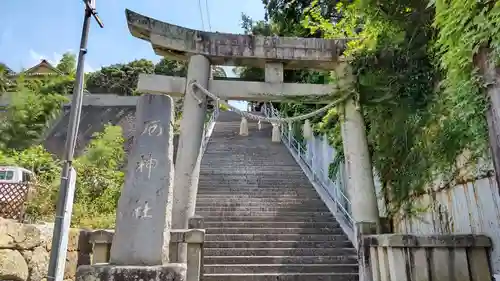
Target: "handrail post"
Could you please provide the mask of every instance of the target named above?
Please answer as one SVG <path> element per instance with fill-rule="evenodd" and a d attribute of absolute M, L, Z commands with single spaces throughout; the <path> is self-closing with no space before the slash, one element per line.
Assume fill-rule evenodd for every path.
<path fill-rule="evenodd" d="M 204 240 L 204 222 L 203 217 L 199 216 L 194 216 L 189 219 L 188 226 L 190 230 L 197 231 L 192 233 L 188 232 L 189 235 L 186 236 L 187 250 L 187 281 L 199 281 L 203 279 L 203 266 L 204 252 L 203 248 Z"/>

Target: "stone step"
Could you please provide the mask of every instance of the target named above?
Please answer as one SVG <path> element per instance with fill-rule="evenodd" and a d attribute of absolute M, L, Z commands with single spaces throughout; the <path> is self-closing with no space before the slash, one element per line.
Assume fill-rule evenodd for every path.
<path fill-rule="evenodd" d="M 238 193 L 264 192 L 283 193 L 294 193 L 317 194 L 315 190 L 311 187 L 289 186 L 270 186 L 254 184 L 249 185 L 245 184 L 237 185 L 233 184 L 207 185 L 201 182 L 198 188 L 198 193 L 203 194 L 203 192 L 207 192 L 228 193 L 228 195 L 235 192 Z"/>
<path fill-rule="evenodd" d="M 303 206 L 305 205 L 310 207 L 312 206 L 317 207 L 325 205 L 322 201 L 317 199 L 313 200 L 305 200 L 293 198 L 253 198 L 250 196 L 243 196 L 239 198 L 228 198 L 215 201 L 201 200 L 197 200 L 197 205 L 204 206 L 224 206 L 229 207 L 242 205 L 240 204 L 244 203 L 248 206 L 263 206 L 267 204 L 272 204 L 277 207 L 298 205 L 299 206 Z"/>
<path fill-rule="evenodd" d="M 314 188 L 309 184 L 297 184 L 297 182 L 290 182 L 285 185 L 283 181 L 274 183 L 270 183 L 248 182 L 220 182 L 216 183 L 202 179 L 199 182 L 198 188 L 203 190 L 204 189 L 211 189 L 215 188 L 222 189 L 226 188 L 227 189 L 254 189 L 258 188 L 263 189 L 291 190 L 297 190 L 302 191 L 300 190 L 306 191 L 304 190 L 314 191 Z"/>
<path fill-rule="evenodd" d="M 204 256 L 204 264 L 274 264 L 333 264 L 331 263 L 340 264 L 356 264 L 358 260 L 357 259 L 357 255 L 341 255 L 339 256 Z"/>
<path fill-rule="evenodd" d="M 245 273 L 249 274 L 258 273 L 284 273 L 282 272 L 291 273 L 329 273 L 333 272 L 338 273 L 358 273 L 358 264 L 288 264 L 284 265 L 270 264 L 242 264 L 240 265 L 232 264 L 230 265 L 204 265 L 204 274 L 240 274 Z"/>
<path fill-rule="evenodd" d="M 214 211 L 196 211 L 196 214 L 200 215 L 204 217 L 215 216 L 222 216 L 220 217 L 229 216 L 253 216 L 251 217 L 258 216 L 292 216 L 311 217 L 309 218 L 316 217 L 332 217 L 332 214 L 329 212 L 312 212 L 288 211 L 285 213 L 278 211 L 260 212 L 262 211 L 236 211 L 232 212 Z"/>
<path fill-rule="evenodd" d="M 252 211 L 259 210 L 263 212 L 278 211 L 293 211 L 297 212 L 301 211 L 328 212 L 329 210 L 326 206 L 322 205 L 306 204 L 308 205 L 278 203 L 268 202 L 263 202 L 259 204 L 256 203 L 254 204 L 241 201 L 241 203 L 219 203 L 217 202 L 201 204 L 196 203 L 196 209 L 202 211 L 245 211 L 247 210 Z"/>
<path fill-rule="evenodd" d="M 284 177 L 282 174 L 289 173 L 294 177 L 305 177 L 303 171 L 294 166 L 286 166 L 280 163 L 282 162 L 270 163 L 259 162 L 254 159 L 226 159 L 225 161 L 215 162 L 202 161 L 200 169 L 200 174 L 204 177 L 208 177 L 209 180 L 212 177 L 222 177 L 230 175 L 232 171 L 236 175 L 241 174 L 245 171 L 250 172 L 246 176 L 262 177 L 271 175 L 275 173 Z M 252 164 L 251 168 L 248 167 Z"/>
<path fill-rule="evenodd" d="M 245 155 L 233 150 L 221 150 L 217 151 L 207 151 L 202 159 L 200 170 L 209 170 L 218 171 L 215 173 L 222 175 L 230 175 L 230 171 L 234 171 L 236 175 L 242 174 L 243 171 L 251 171 L 255 173 L 249 175 L 259 175 L 260 172 L 267 175 L 274 171 L 283 172 L 288 171 L 292 172 L 295 176 L 304 176 L 304 174 L 300 167 L 290 161 L 296 161 L 292 158 L 284 158 L 277 155 L 270 155 L 263 152 L 261 155 L 250 152 L 251 156 Z M 217 170 L 218 167 L 212 165 L 220 165 L 228 167 L 230 170 Z M 238 166 L 230 166 L 233 162 Z M 258 166 L 254 164 L 259 164 Z"/>
<path fill-rule="evenodd" d="M 352 273 L 271 273 L 273 274 L 268 273 L 250 274 L 243 273 L 239 274 L 205 274 L 203 278 L 204 281 L 358 281 L 359 279 L 358 274 Z"/>
<path fill-rule="evenodd" d="M 206 233 L 209 234 L 340 234 L 344 234 L 340 228 L 206 228 Z"/>
<path fill-rule="evenodd" d="M 315 194 L 311 196 L 305 197 L 305 195 L 300 195 L 292 193 L 288 194 L 272 193 L 265 194 L 248 195 L 244 194 L 239 195 L 221 194 L 198 194 L 197 198 L 197 202 L 210 201 L 239 200 L 247 200 L 251 199 L 256 201 L 258 200 L 277 201 L 298 200 L 302 200 L 310 202 L 310 201 L 315 200 L 323 203 L 323 201 L 319 199 L 318 195 Z"/>
<path fill-rule="evenodd" d="M 349 241 L 206 241 L 204 245 L 205 248 L 330 248 L 334 247 L 347 248 L 352 247 L 352 243 Z"/>
<path fill-rule="evenodd" d="M 202 197 L 197 197 L 197 206 L 200 205 L 217 203 L 217 205 L 228 204 L 233 204 L 243 202 L 252 205 L 256 204 L 269 203 L 281 205 L 282 204 L 298 204 L 302 205 L 306 204 L 312 206 L 324 205 L 323 201 L 318 198 L 314 199 L 306 199 L 294 197 L 288 197 L 260 198 L 256 198 L 252 196 L 240 195 L 242 196 L 227 196 L 223 198 L 217 198 L 217 200 L 211 199 L 206 199 Z"/>
<path fill-rule="evenodd" d="M 229 207 L 219 206 L 212 206 L 208 205 L 204 206 L 196 206 L 196 211 L 201 213 L 206 212 L 217 212 L 221 213 L 225 215 L 231 214 L 235 212 L 241 213 L 242 212 L 272 212 L 283 213 L 291 211 L 298 212 L 326 212 L 329 210 L 325 207 L 320 207 L 318 208 L 305 206 L 295 205 L 284 205 L 273 207 L 271 202 L 267 204 L 261 204 L 261 206 L 255 205 L 251 206 L 245 205 Z"/>
<path fill-rule="evenodd" d="M 264 233 L 266 234 L 206 234 L 205 241 L 267 241 L 265 242 L 274 241 L 312 241 L 316 242 L 337 241 L 349 241 L 346 235 L 342 234 L 270 234 Z"/>
<path fill-rule="evenodd" d="M 241 200 L 253 199 L 256 200 L 268 199 L 268 201 L 285 201 L 291 199 L 295 200 L 298 198 L 309 201 L 312 200 L 319 201 L 324 204 L 316 193 L 308 192 L 310 193 L 300 192 L 288 192 L 284 191 L 278 192 L 258 191 L 246 192 L 228 192 L 213 190 L 215 191 L 208 191 L 198 192 L 197 200 L 217 200 L 215 201 L 224 200 L 231 200 L 237 198 L 241 198 Z"/>
<path fill-rule="evenodd" d="M 326 256 L 349 255 L 353 255 L 357 252 L 352 248 L 231 248 L 208 248 L 204 250 L 205 255 L 210 256 L 263 256 L 267 255 L 272 256 Z"/>
<path fill-rule="evenodd" d="M 281 172 L 275 171 L 274 175 L 269 173 L 268 175 L 259 173 L 257 169 L 247 170 L 253 174 L 240 174 L 232 175 L 225 174 L 223 175 L 219 174 L 209 175 L 202 180 L 205 182 L 236 182 L 248 180 L 249 181 L 254 181 L 267 182 L 272 183 L 277 182 L 279 183 L 284 181 L 293 182 L 300 182 L 306 184 L 310 184 L 306 176 L 302 174 L 303 175 L 293 175 L 287 176 L 287 172 Z M 235 172 L 239 170 L 234 169 Z"/>
<path fill-rule="evenodd" d="M 261 160 L 254 157 L 250 158 L 235 158 L 234 155 L 231 159 L 229 155 L 225 159 L 218 161 L 208 158 L 204 158 L 209 160 L 202 160 L 200 171 L 203 176 L 230 176 L 232 171 L 236 175 L 241 175 L 245 171 L 251 172 L 246 176 L 267 176 L 275 172 L 279 175 L 282 175 L 286 173 L 290 173 L 295 177 L 303 177 L 305 176 L 302 170 L 298 167 L 284 164 L 290 160 L 269 162 L 263 157 L 271 157 L 269 156 L 263 156 Z M 235 152 L 227 152 L 229 154 Z M 222 167 L 227 169 L 219 169 Z M 206 157 L 210 157 L 208 154 Z"/>
<path fill-rule="evenodd" d="M 256 184 L 273 186 L 274 185 L 282 186 L 286 184 L 287 185 L 300 186 L 305 186 L 309 187 L 311 183 L 310 183 L 308 179 L 304 177 L 298 178 L 287 178 L 283 176 L 276 175 L 276 177 L 272 179 L 263 177 L 259 178 L 257 176 L 245 178 L 226 179 L 218 178 L 207 178 L 209 177 L 203 179 L 203 185 L 209 185 L 213 186 L 219 184 L 232 184 L 236 185 L 241 184 Z"/>
<path fill-rule="evenodd" d="M 289 189 L 294 190 L 296 189 L 313 190 L 313 187 L 309 183 L 305 183 L 297 181 L 289 180 L 284 180 L 272 182 L 267 182 L 254 180 L 252 181 L 248 180 L 234 181 L 224 181 L 214 182 L 204 180 L 203 182 L 199 181 L 199 188 L 229 188 L 246 189 L 250 188 L 271 189 Z"/>
<path fill-rule="evenodd" d="M 317 199 L 318 197 L 317 193 L 312 191 L 306 190 L 305 191 L 289 190 L 283 189 L 279 191 L 265 190 L 264 189 L 253 191 L 236 191 L 222 190 L 215 188 L 205 189 L 201 191 L 199 190 L 197 198 L 208 198 L 217 196 L 218 197 L 241 197 L 264 198 L 270 198 L 293 197 L 297 197 L 305 199 L 311 198 L 312 199 Z"/>
<path fill-rule="evenodd" d="M 271 227 L 276 228 L 323 228 L 327 227 L 332 228 L 337 228 L 341 226 L 335 221 L 325 222 L 304 222 L 300 221 L 280 222 L 273 221 L 259 222 L 238 221 L 234 221 L 224 222 L 218 221 L 214 222 L 206 221 L 204 227 L 209 228 L 239 227 L 246 228 L 267 228 Z"/>
<path fill-rule="evenodd" d="M 209 165 L 204 166 L 203 163 L 200 169 L 200 176 L 207 177 L 214 176 L 227 178 L 240 176 L 241 177 L 257 176 L 261 177 L 268 176 L 276 176 L 278 170 L 281 175 L 285 173 L 293 178 L 298 178 L 303 179 L 304 175 L 303 171 L 293 166 L 272 166 L 272 169 L 262 169 L 262 167 L 256 167 L 248 168 L 248 162 L 243 162 L 239 165 L 236 165 L 232 162 L 223 162 L 219 163 L 209 163 L 212 164 L 218 164 L 229 169 L 221 169 L 221 167 L 207 166 Z M 251 172 L 255 174 L 249 174 L 246 172 Z"/>
<path fill-rule="evenodd" d="M 292 203 L 282 202 L 245 202 L 245 200 L 239 200 L 239 202 L 219 202 L 215 201 L 211 202 L 197 202 L 195 207 L 204 208 L 240 208 L 242 207 L 252 209 L 258 209 L 262 208 L 265 209 L 271 208 L 282 209 L 287 209 L 293 211 L 295 207 L 298 210 L 310 210 L 315 209 L 319 212 L 328 212 L 328 210 L 324 204 L 316 203 L 305 203 L 303 204 L 291 202 Z"/>
<path fill-rule="evenodd" d="M 252 186 L 243 186 L 229 185 L 225 186 L 217 185 L 212 185 L 208 186 L 199 186 L 198 191 L 198 195 L 205 195 L 214 194 L 234 196 L 239 195 L 243 195 L 247 194 L 248 196 L 259 194 L 265 195 L 270 194 L 296 194 L 317 195 L 316 191 L 311 188 L 283 187 L 270 187 L 254 185 Z"/>
<path fill-rule="evenodd" d="M 292 211 L 290 210 L 284 213 L 277 211 L 260 212 L 252 211 L 235 211 L 229 216 L 241 216 L 243 217 L 248 216 L 252 217 L 261 216 L 290 216 L 307 217 L 311 218 L 312 217 L 333 217 L 332 212 L 312 212 Z M 197 211 L 196 213 L 204 217 L 215 216 L 223 216 L 230 215 L 225 212 L 215 212 L 211 211 L 205 212 Z"/>
<path fill-rule="evenodd" d="M 238 222 L 242 221 L 247 222 L 267 222 L 271 223 L 278 222 L 301 222 L 305 223 L 310 222 L 318 223 L 329 222 L 336 222 L 332 215 L 326 216 L 312 217 L 307 214 L 304 216 L 282 216 L 284 215 L 276 216 L 222 216 L 224 217 L 216 216 L 210 216 L 204 217 L 205 223 L 214 222 Z"/>

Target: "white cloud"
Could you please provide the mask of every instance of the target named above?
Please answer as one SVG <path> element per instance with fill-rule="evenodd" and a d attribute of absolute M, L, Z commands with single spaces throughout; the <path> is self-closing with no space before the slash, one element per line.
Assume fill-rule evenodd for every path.
<path fill-rule="evenodd" d="M 43 59 L 47 60 L 50 63 L 55 66 L 56 66 L 61 59 L 62 58 L 62 54 L 55 52 L 51 55 L 53 56 L 42 55 L 32 49 L 31 48 L 29 52 L 31 59 L 31 64 L 27 67 L 32 67 L 32 66 L 37 64 L 38 63 Z M 88 62 L 85 62 L 84 69 L 85 73 L 92 72 L 96 71 L 95 70 Z M 65 52 L 73 52 L 72 49 L 69 49 Z"/>

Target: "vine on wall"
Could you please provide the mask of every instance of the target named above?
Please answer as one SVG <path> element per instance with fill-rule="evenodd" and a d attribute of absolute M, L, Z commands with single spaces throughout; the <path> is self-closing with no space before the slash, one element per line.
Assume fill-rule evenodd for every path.
<path fill-rule="evenodd" d="M 267 9 L 267 22 L 252 23 L 247 29 L 250 33 L 267 35 L 308 36 L 329 38 L 352 37 L 345 55 L 350 58 L 349 65 L 354 79 L 348 88 L 358 93 L 366 125 L 369 148 L 374 166 L 378 172 L 385 193 L 390 200 L 389 215 L 414 214 L 413 197 L 419 194 L 439 176 L 453 180 L 456 170 L 456 158 L 466 150 L 470 152 L 468 162 L 475 163 L 487 152 L 487 127 L 484 116 L 486 101 L 482 92 L 484 85 L 474 66 L 474 55 L 485 45 L 497 59 L 500 43 L 500 3 L 495 1 L 456 0 L 444 1 L 409 0 L 387 1 L 363 0 L 343 1 L 299 0 L 284 5 L 280 0 L 262 0 Z M 311 120 L 316 135 L 324 135 L 337 151 L 342 152 L 339 111 L 335 108 Z M 338 82 L 332 73 L 304 71 L 285 76 L 296 82 L 319 83 L 333 83 Z M 313 110 L 316 106 L 298 102 L 280 104 L 280 110 L 288 116 L 302 114 Z M 330 166 L 330 176 L 337 173 L 342 153 Z"/>

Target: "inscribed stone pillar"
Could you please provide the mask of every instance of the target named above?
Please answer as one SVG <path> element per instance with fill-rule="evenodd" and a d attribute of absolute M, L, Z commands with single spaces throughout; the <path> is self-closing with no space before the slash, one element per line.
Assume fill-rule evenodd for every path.
<path fill-rule="evenodd" d="M 168 262 L 168 249 L 170 237 L 170 226 L 172 206 L 173 186 L 173 128 L 171 123 L 174 119 L 174 105 L 171 97 L 164 95 L 144 95 L 139 98 L 136 111 L 136 128 L 134 142 L 129 157 L 125 182 L 118 204 L 116 226 L 110 256 L 110 264 L 117 265 L 159 265 Z"/>
<path fill-rule="evenodd" d="M 207 105 L 206 95 L 194 87 L 194 89 L 188 85 L 186 92 L 184 101 L 182 118 L 180 122 L 180 134 L 176 160 L 175 173 L 175 181 L 173 209 L 172 228 L 177 229 L 188 229 L 188 218 L 194 215 L 198 185 L 199 173 L 199 169 L 196 169 L 198 158 L 200 153 Z M 188 67 L 187 80 L 188 84 L 195 81 L 207 90 L 210 74 L 210 62 L 205 56 L 199 55 L 195 55 L 190 58 Z M 179 257 L 179 262 L 186 262 L 186 249 L 180 244 Z M 193 97 L 193 91 L 197 97 Z"/>

